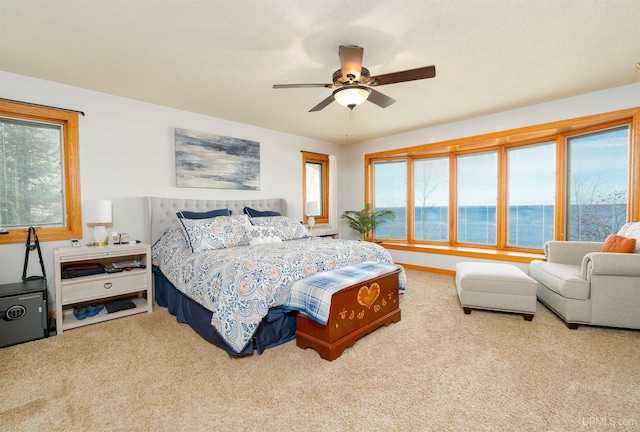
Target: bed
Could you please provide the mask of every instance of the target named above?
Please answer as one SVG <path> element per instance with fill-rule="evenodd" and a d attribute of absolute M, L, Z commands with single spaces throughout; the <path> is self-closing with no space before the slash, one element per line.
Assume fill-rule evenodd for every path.
<path fill-rule="evenodd" d="M 323 239 L 310 236 L 299 222 L 286 217 L 287 209 L 285 199 L 243 200 L 191 200 L 168 198 L 144 197 L 145 238 L 152 246 L 155 299 L 158 305 L 165 307 L 181 322 L 187 323 L 206 340 L 223 349 L 231 356 L 240 356 L 262 351 L 296 338 L 296 314 L 306 312 L 290 307 L 291 288 L 296 282 L 321 273 L 366 262 L 384 269 L 393 266 L 398 275 L 396 284 L 401 292 L 404 288 L 404 270 L 393 262 L 387 250 L 373 243 L 348 240 Z M 238 242 L 239 237 L 231 238 L 225 247 L 201 247 L 201 227 L 214 231 L 223 223 L 232 230 L 247 230 L 243 234 L 249 234 L 250 244 Z M 175 215 L 180 212 L 203 213 L 227 208 L 232 215 L 202 220 L 180 219 Z M 258 213 L 267 212 L 251 218 L 248 228 L 242 212 L 247 207 Z M 280 236 L 285 241 L 262 241 L 265 233 L 267 239 Z M 216 236 L 211 242 L 217 242 L 221 237 Z"/>

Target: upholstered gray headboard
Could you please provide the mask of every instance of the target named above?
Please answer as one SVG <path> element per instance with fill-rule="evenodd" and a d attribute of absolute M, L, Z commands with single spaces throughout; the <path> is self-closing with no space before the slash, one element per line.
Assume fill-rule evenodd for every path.
<path fill-rule="evenodd" d="M 283 215 L 287 215 L 286 201 L 282 198 L 270 199 L 246 200 L 203 200 L 170 198 L 148 197 L 144 197 L 144 208 L 145 242 L 149 243 L 153 245 L 164 233 L 168 229 L 178 224 L 176 212 L 183 211 L 203 211 L 227 208 L 231 210 L 233 215 L 238 215 L 243 214 L 243 207 L 249 207 L 261 211 L 269 210 L 278 212 Z"/>

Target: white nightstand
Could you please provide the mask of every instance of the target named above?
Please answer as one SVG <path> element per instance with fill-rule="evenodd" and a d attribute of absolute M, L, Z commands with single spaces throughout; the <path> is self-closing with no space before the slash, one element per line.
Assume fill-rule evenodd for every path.
<path fill-rule="evenodd" d="M 57 333 L 61 334 L 65 330 L 139 313 L 152 312 L 153 299 L 150 245 L 142 243 L 125 245 L 68 247 L 54 249 L 54 273 Z M 62 279 L 63 267 L 70 264 L 99 263 L 109 268 L 113 263 L 136 261 L 146 268 L 132 268 L 116 273 L 105 273 Z M 102 304 L 124 298 L 130 298 L 137 307 L 110 313 L 104 309 L 96 315 L 79 320 L 73 314 L 73 308 L 93 304 Z"/>
<path fill-rule="evenodd" d="M 313 236 L 319 237 L 323 237 L 340 238 L 340 232 L 338 228 L 324 227 L 315 227 L 312 229 L 308 229 L 308 232 Z"/>

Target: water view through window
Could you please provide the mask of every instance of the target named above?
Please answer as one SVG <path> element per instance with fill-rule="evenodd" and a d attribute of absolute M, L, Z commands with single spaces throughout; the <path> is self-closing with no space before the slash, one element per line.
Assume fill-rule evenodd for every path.
<path fill-rule="evenodd" d="M 568 181 L 567 194 L 570 202 L 569 213 L 567 219 L 567 240 L 592 241 L 603 241 L 609 234 L 617 232 L 627 221 L 629 140 L 629 127 L 625 126 L 602 131 L 574 136 L 567 139 L 567 146 L 569 155 L 568 168 Z"/>
<path fill-rule="evenodd" d="M 567 171 L 567 224 L 565 236 L 567 240 L 602 241 L 610 234 L 618 231 L 627 220 L 629 130 L 628 125 L 607 130 L 568 137 L 566 143 L 568 156 Z M 556 142 L 548 142 L 507 149 L 507 247 L 541 249 L 545 242 L 554 239 L 556 178 Z M 457 243 L 496 245 L 497 207 L 497 152 L 457 156 Z M 447 243 L 449 230 L 449 157 L 414 160 L 413 190 L 414 210 L 413 215 L 414 239 Z M 407 239 L 406 190 L 406 161 L 375 163 L 375 196 L 376 210 L 389 209 L 396 213 L 396 220 L 376 228 L 375 237 L 379 239 Z"/>
<path fill-rule="evenodd" d="M 402 149 L 395 155 L 367 156 L 367 164 L 373 171 L 371 190 L 375 210 L 392 210 L 397 218 L 376 228 L 374 238 L 378 240 L 399 240 L 411 244 L 429 243 L 444 245 L 530 252 L 541 251 L 547 241 L 555 239 L 583 241 L 604 241 L 608 235 L 618 232 L 625 222 L 638 219 L 637 173 L 629 171 L 640 162 L 638 145 L 632 133 L 634 122 L 618 115 L 609 122 L 596 123 L 592 118 L 585 119 L 581 128 L 567 121 L 558 123 L 558 127 L 535 132 L 518 130 L 493 135 L 417 147 L 413 150 Z"/>
<path fill-rule="evenodd" d="M 432 158 L 414 161 L 414 188 L 413 186 L 415 211 L 414 220 L 414 238 L 420 240 L 447 241 L 449 228 L 448 217 L 449 205 L 449 158 Z"/>
<path fill-rule="evenodd" d="M 407 239 L 407 220 L 406 216 L 407 200 L 407 161 L 393 161 L 389 162 L 373 163 L 373 171 L 375 188 L 374 193 L 374 210 L 390 209 L 394 211 L 396 216 L 395 220 L 386 223 L 379 226 L 375 231 L 375 237 L 379 239 Z"/>
<path fill-rule="evenodd" d="M 471 243 L 492 245 L 496 244 L 497 167 L 497 151 L 461 156 L 457 157 L 458 165 L 458 186 L 457 190 L 458 204 L 458 221 L 457 242 L 462 243 Z"/>
<path fill-rule="evenodd" d="M 555 186 L 556 182 L 555 172 L 556 160 L 555 156 L 556 150 L 555 142 L 511 148 L 508 151 L 508 173 L 507 177 L 508 209 L 508 220 L 507 245 L 511 247 L 532 248 L 541 249 L 545 242 L 554 239 Z"/>

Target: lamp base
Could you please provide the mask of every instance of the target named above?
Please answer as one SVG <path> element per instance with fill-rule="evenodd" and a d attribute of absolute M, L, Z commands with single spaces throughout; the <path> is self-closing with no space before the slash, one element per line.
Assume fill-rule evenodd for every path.
<path fill-rule="evenodd" d="M 307 220 L 308 226 L 310 230 L 314 230 L 313 229 L 315 225 L 315 218 L 312 216 L 308 216 Z"/>
<path fill-rule="evenodd" d="M 108 245 L 108 235 L 105 227 L 106 226 L 98 225 L 94 227 L 94 233 L 93 231 L 94 239 L 93 246 L 104 246 Z"/>

